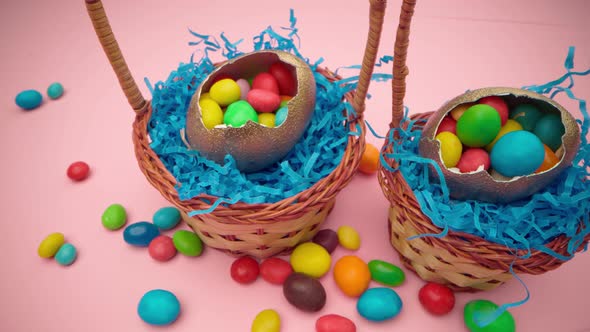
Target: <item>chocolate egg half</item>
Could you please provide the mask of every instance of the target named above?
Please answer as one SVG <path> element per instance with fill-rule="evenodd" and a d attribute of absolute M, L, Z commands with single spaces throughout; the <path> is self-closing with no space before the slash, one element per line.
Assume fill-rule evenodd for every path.
<path fill-rule="evenodd" d="M 186 136 L 189 146 L 196 150 L 209 159 L 222 165 L 226 155 L 230 154 L 235 159 L 238 169 L 244 172 L 253 172 L 268 167 L 282 158 L 290 151 L 301 137 L 311 120 L 315 106 L 316 92 L 315 80 L 311 69 L 303 60 L 289 53 L 275 50 L 265 50 L 250 53 L 237 57 L 226 62 L 214 70 L 200 85 L 193 96 L 187 113 L 186 126 Z M 207 130 L 202 120 L 199 102 L 202 93 L 207 92 L 218 77 L 249 78 L 263 72 L 268 72 L 269 67 L 277 62 L 282 62 L 289 69 L 296 80 L 296 94 L 287 102 L 288 112 L 286 120 L 279 126 L 271 128 L 249 121 L 241 127 L 217 126 Z"/>
<path fill-rule="evenodd" d="M 578 151 L 580 143 L 580 130 L 574 117 L 565 109 L 553 100 L 537 93 L 521 89 L 501 87 L 493 87 L 469 91 L 449 101 L 431 116 L 424 127 L 419 144 L 419 151 L 420 155 L 434 160 L 440 167 L 445 178 L 451 197 L 461 200 L 470 199 L 494 203 L 507 203 L 527 197 L 547 186 L 564 170 L 571 164 Z M 455 168 L 446 168 L 441 159 L 439 141 L 435 139 L 438 127 L 447 114 L 460 105 L 474 103 L 487 96 L 499 96 L 505 101 L 509 109 L 513 109 L 514 105 L 527 104 L 533 105 L 543 113 L 559 115 L 566 131 L 561 137 L 561 146 L 556 152 L 559 158 L 559 162 L 549 169 L 529 175 L 507 178 L 492 170 L 492 175 L 483 169 L 467 173 L 461 173 Z"/>

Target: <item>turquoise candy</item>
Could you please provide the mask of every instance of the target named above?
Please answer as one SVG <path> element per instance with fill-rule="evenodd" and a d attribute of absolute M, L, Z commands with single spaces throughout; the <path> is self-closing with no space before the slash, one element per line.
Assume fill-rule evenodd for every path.
<path fill-rule="evenodd" d="M 498 140 L 494 146 L 490 154 L 491 164 L 492 168 L 502 175 L 507 177 L 522 176 L 529 175 L 535 172 L 543 163 L 545 156 L 545 151 L 542 143 L 540 139 L 532 133 L 524 130 L 520 130 L 507 133 Z"/>
<path fill-rule="evenodd" d="M 49 97 L 49 98 L 54 100 L 59 98 L 63 95 L 64 89 L 61 83 L 55 82 L 50 85 L 47 90 L 47 94 Z"/>
<path fill-rule="evenodd" d="M 380 287 L 378 288 L 371 288 L 365 291 L 360 297 L 357 303 L 357 310 L 361 316 L 370 321 L 378 322 L 394 318 L 399 314 L 402 308 L 402 301 L 398 294 L 393 290 L 389 288 Z"/>
<path fill-rule="evenodd" d="M 283 106 L 285 107 L 281 107 L 276 113 L 275 122 L 275 124 L 277 127 L 283 124 L 286 119 L 288 115 L 288 108 L 287 106 Z"/>
<path fill-rule="evenodd" d="M 21 108 L 25 110 L 31 110 L 37 108 L 41 103 L 43 98 L 40 92 L 33 90 L 24 90 L 17 95 L 15 99 L 15 103 Z"/>
<path fill-rule="evenodd" d="M 498 307 L 495 303 L 487 300 L 474 300 L 467 303 L 464 308 L 464 322 L 470 332 L 515 332 L 515 322 L 513 317 L 508 311 L 504 311 L 500 316 L 490 323 L 485 322 L 486 318 L 494 314 Z M 488 323 L 484 327 L 482 323 Z"/>
<path fill-rule="evenodd" d="M 149 324 L 159 326 L 168 325 L 176 321 L 180 313 L 180 302 L 174 294 L 166 290 L 158 289 L 154 289 L 144 294 L 138 305 L 137 311 L 140 318 L 145 322 Z"/>
<path fill-rule="evenodd" d="M 57 252 L 54 257 L 57 263 L 61 265 L 66 266 L 71 265 L 75 260 L 77 256 L 77 251 L 75 247 L 71 244 L 69 243 L 64 243 Z"/>
<path fill-rule="evenodd" d="M 150 242 L 156 237 L 161 234 L 159 230 L 154 224 L 144 221 L 131 224 L 126 227 L 123 233 L 124 239 L 127 243 L 134 246 L 145 247 L 149 246 Z"/>
<path fill-rule="evenodd" d="M 179 210 L 174 207 L 164 207 L 155 212 L 153 218 L 153 222 L 159 229 L 164 230 L 168 230 L 173 228 L 177 226 L 181 219 L 181 215 Z"/>
<path fill-rule="evenodd" d="M 536 106 L 529 104 L 520 104 L 513 109 L 510 114 L 510 118 L 515 120 L 522 126 L 524 130 L 529 131 L 533 131 L 536 125 L 537 121 L 541 118 L 542 114 Z"/>
<path fill-rule="evenodd" d="M 537 122 L 534 130 L 534 134 L 546 145 L 552 150 L 555 151 L 562 145 L 562 137 L 565 132 L 565 128 L 561 120 L 561 115 L 554 113 L 550 113 L 552 114 L 547 114 L 540 118 Z"/>

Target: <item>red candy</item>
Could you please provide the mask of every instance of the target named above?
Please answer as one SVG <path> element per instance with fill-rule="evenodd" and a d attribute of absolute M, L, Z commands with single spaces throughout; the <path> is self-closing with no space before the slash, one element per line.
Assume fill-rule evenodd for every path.
<path fill-rule="evenodd" d="M 253 89 L 248 92 L 247 97 L 247 101 L 256 111 L 264 113 L 270 113 L 276 111 L 279 107 L 281 100 L 279 95 L 269 91 L 260 89 Z"/>
<path fill-rule="evenodd" d="M 279 88 L 277 80 L 269 73 L 264 72 L 257 75 L 253 80 L 252 85 L 252 89 L 260 89 L 269 91 L 279 96 Z"/>
<path fill-rule="evenodd" d="M 486 150 L 479 148 L 468 148 L 462 154 L 457 166 L 462 173 L 466 173 L 476 171 L 479 167 L 483 165 L 485 170 L 488 170 L 490 167 L 490 157 Z"/>
<path fill-rule="evenodd" d="M 419 290 L 419 301 L 426 310 L 432 314 L 437 315 L 444 315 L 450 312 L 454 308 L 455 302 L 455 296 L 451 289 L 443 285 L 435 283 L 428 283 Z"/>
<path fill-rule="evenodd" d="M 272 257 L 265 260 L 260 264 L 260 274 L 263 279 L 272 284 L 282 285 L 287 278 L 293 271 L 291 265 L 286 261 L 279 258 Z"/>
<path fill-rule="evenodd" d="M 489 105 L 495 109 L 496 109 L 500 116 L 501 120 L 501 125 L 503 126 L 506 122 L 509 116 L 509 112 L 508 107 L 504 100 L 500 97 L 496 96 L 490 96 L 482 98 L 477 103 Z"/>
<path fill-rule="evenodd" d="M 280 94 L 282 95 L 295 96 L 297 88 L 295 78 L 292 72 L 287 65 L 281 62 L 277 62 L 270 66 L 269 72 L 276 80 L 278 84 Z"/>
<path fill-rule="evenodd" d="M 437 130 L 436 135 L 437 135 L 441 132 L 446 132 L 444 131 L 450 132 L 456 135 L 456 130 L 457 122 L 452 117 L 448 116 L 447 116 L 442 119 L 442 120 Z"/>
<path fill-rule="evenodd" d="M 255 259 L 245 256 L 237 259 L 232 263 L 230 271 L 232 279 L 239 283 L 244 284 L 249 284 L 255 281 L 258 277 L 260 270 L 258 263 Z"/>
<path fill-rule="evenodd" d="M 321 317 L 316 321 L 316 332 L 356 332 L 356 327 L 354 323 L 349 319 L 345 317 L 339 315 L 333 314 L 329 314 Z"/>
<path fill-rule="evenodd" d="M 148 251 L 151 257 L 155 260 L 164 262 L 172 259 L 176 255 L 177 251 L 175 247 L 172 239 L 168 236 L 164 235 L 160 235 L 153 239 L 149 244 Z"/>
<path fill-rule="evenodd" d="M 72 163 L 68 168 L 67 171 L 67 176 L 71 179 L 75 181 L 81 181 L 87 178 L 88 177 L 90 168 L 89 167 L 85 162 L 80 161 Z"/>

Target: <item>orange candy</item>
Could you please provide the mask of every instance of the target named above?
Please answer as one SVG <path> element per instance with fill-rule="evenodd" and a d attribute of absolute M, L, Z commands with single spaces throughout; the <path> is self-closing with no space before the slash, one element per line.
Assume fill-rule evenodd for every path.
<path fill-rule="evenodd" d="M 547 145 L 543 144 L 544 145 L 545 155 L 543 162 L 539 168 L 534 172 L 537 173 L 543 172 L 550 169 L 556 165 L 559 161 L 560 160 L 556 155 Z"/>
<path fill-rule="evenodd" d="M 345 294 L 351 297 L 359 297 L 368 287 L 371 280 L 371 275 L 367 264 L 363 260 L 356 256 L 348 255 L 349 256 L 344 256 L 338 260 L 334 266 L 333 273 L 335 282 L 342 291 Z"/>
<path fill-rule="evenodd" d="M 359 171 L 366 174 L 371 174 L 375 173 L 378 169 L 380 157 L 380 153 L 378 149 L 370 143 L 366 143 L 365 147 L 365 151 L 363 153 L 360 163 L 359 167 Z"/>

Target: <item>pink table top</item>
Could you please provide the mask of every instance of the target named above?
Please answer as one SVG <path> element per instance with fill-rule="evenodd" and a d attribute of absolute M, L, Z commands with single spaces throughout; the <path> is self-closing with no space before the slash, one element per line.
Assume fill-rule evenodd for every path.
<path fill-rule="evenodd" d="M 0 331 L 248 331 L 256 313 L 270 307 L 280 312 L 284 332 L 313 331 L 317 317 L 334 312 L 354 320 L 359 331 L 466 331 L 462 321 L 462 306 L 471 299 L 483 298 L 502 303 L 521 300 L 526 292 L 515 279 L 494 291 L 476 294 L 458 294 L 454 312 L 438 319 L 424 312 L 416 297 L 423 282 L 409 272 L 406 283 L 396 289 L 404 301 L 403 311 L 396 319 L 378 324 L 364 321 L 355 310 L 356 301 L 341 294 L 330 275 L 322 279 L 328 294 L 327 306 L 318 314 L 303 313 L 286 303 L 281 288 L 262 281 L 244 287 L 230 280 L 229 267 L 234 259 L 211 249 L 198 258 L 179 256 L 164 264 L 153 261 L 145 249 L 133 249 L 124 243 L 121 232 L 107 232 L 99 223 L 103 209 L 116 201 L 127 207 L 130 222 L 150 219 L 155 210 L 169 204 L 152 188 L 138 169 L 133 152 L 130 132 L 133 114 L 122 93 L 92 29 L 82 1 L 45 1 L 23 0 L 0 4 L 0 31 L 2 43 L 0 106 L 0 141 L 4 157 L 1 167 L 3 236 L 0 246 L 5 261 L 0 276 Z M 408 65 L 410 69 L 406 104 L 414 112 L 433 110 L 465 89 L 499 85 L 516 86 L 545 83 L 562 75 L 568 46 L 577 45 L 576 69 L 584 70 L 590 67 L 590 22 L 586 19 L 587 1 L 514 1 L 420 0 L 412 28 Z M 302 41 L 301 52 L 311 59 L 323 58 L 330 69 L 361 63 L 368 22 L 368 1 L 204 1 L 105 0 L 106 11 L 131 69 L 140 84 L 145 76 L 153 82 L 163 79 L 182 61 L 187 62 L 191 51 L 187 27 L 202 33 L 218 34 L 223 31 L 232 39 L 249 39 L 269 25 L 288 25 L 289 8 L 294 8 Z M 526 305 L 512 310 L 519 331 L 590 332 L 587 298 L 590 293 L 590 255 L 580 254 L 558 270 L 539 276 L 523 276 L 533 296 Z M 387 203 L 374 176 L 358 175 L 344 191 L 324 227 L 335 228 L 346 223 L 357 228 L 364 242 L 357 255 L 366 260 L 379 259 L 400 263 L 387 238 Z M 170 289 L 182 302 L 182 315 L 176 323 L 164 329 L 149 327 L 137 317 L 136 308 L 142 293 L 154 288 Z M 47 234 L 59 230 L 80 250 L 78 260 L 67 269 L 36 255 L 37 245 Z M 379 133 L 385 134 L 390 116 L 390 84 L 373 82 L 366 117 Z M 59 101 L 47 101 L 36 111 L 22 112 L 14 103 L 15 94 L 24 89 L 36 89 L 42 92 L 54 81 L 62 82 L 67 92 Z M 392 54 L 394 32 L 399 14 L 399 1 L 390 1 L 379 55 Z M 92 165 L 92 175 L 86 182 L 73 183 L 64 175 L 68 164 L 81 159 Z M 590 80 L 579 77 L 575 90 L 582 98 L 589 98 Z M 368 141 L 380 147 L 383 142 L 369 134 Z M 335 259 L 350 252 L 340 247 L 334 254 Z M 567 100 L 558 99 L 567 107 L 576 106 Z M 379 70 L 390 73 L 391 63 Z M 149 96 L 144 83 L 140 89 Z"/>

